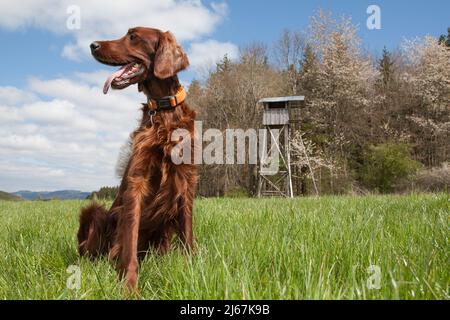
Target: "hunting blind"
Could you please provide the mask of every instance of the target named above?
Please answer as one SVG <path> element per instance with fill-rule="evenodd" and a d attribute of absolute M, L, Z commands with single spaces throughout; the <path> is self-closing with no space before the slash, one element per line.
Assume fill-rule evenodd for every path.
<path fill-rule="evenodd" d="M 295 174 L 296 168 L 292 168 L 291 163 L 292 159 L 290 143 L 291 135 L 293 131 L 300 129 L 300 109 L 304 102 L 305 96 L 292 96 L 290 97 L 279 97 L 262 99 L 257 103 L 263 106 L 263 116 L 262 123 L 263 127 L 266 131 L 264 135 L 266 141 L 263 141 L 262 147 L 270 151 L 261 153 L 258 171 L 258 184 L 257 193 L 258 197 L 265 196 L 275 196 L 292 197 L 296 194 L 299 194 L 298 174 Z M 279 158 L 274 160 L 278 162 L 276 166 L 267 164 L 275 159 L 269 159 L 273 151 L 278 152 Z"/>

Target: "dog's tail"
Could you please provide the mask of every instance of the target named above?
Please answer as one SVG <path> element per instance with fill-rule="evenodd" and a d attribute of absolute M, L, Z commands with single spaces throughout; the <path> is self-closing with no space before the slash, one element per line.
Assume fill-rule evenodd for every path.
<path fill-rule="evenodd" d="M 113 216 L 107 212 L 107 210 L 101 205 L 94 201 L 89 206 L 82 208 L 79 220 L 80 224 L 77 236 L 78 238 L 78 248 L 80 256 L 86 255 L 94 258 L 108 253 L 110 247 L 113 239 L 116 224 Z"/>

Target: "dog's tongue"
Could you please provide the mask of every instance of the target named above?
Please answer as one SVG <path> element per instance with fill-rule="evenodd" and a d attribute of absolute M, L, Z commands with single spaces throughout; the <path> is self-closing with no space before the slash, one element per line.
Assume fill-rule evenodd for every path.
<path fill-rule="evenodd" d="M 117 71 L 109 76 L 106 81 L 103 88 L 103 93 L 106 94 L 107 94 L 112 82 L 114 79 L 119 77 L 124 74 L 129 65 L 126 65 L 122 67 Z"/>

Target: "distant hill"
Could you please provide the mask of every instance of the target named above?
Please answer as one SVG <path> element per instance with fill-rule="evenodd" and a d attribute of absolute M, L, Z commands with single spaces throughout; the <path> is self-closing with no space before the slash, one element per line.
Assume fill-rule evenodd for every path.
<path fill-rule="evenodd" d="M 21 197 L 13 194 L 1 191 L 0 192 L 0 200 L 18 201 L 23 200 Z"/>
<path fill-rule="evenodd" d="M 67 200 L 86 199 L 91 193 L 87 192 L 83 192 L 75 190 L 63 190 L 59 191 L 49 192 L 44 192 L 22 191 L 15 192 L 12 194 L 18 196 L 27 200 L 33 200 L 40 199 L 45 200 L 54 199 Z"/>

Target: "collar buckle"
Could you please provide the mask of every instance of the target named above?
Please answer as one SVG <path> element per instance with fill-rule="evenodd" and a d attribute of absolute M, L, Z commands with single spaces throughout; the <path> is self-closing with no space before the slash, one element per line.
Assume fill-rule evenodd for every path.
<path fill-rule="evenodd" d="M 157 102 L 157 108 L 161 110 L 167 110 L 172 108 L 171 99 L 171 97 L 166 97 L 156 100 Z"/>

